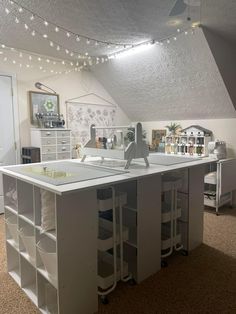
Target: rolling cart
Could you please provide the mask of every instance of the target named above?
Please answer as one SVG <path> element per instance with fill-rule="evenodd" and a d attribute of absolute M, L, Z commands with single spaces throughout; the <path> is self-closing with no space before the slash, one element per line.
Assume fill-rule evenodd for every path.
<path fill-rule="evenodd" d="M 108 187 L 110 188 L 99 189 L 97 193 L 98 201 L 99 220 L 98 249 L 98 294 L 101 298 L 101 302 L 104 304 L 108 304 L 108 294 L 112 292 L 116 287 L 118 280 L 127 281 L 131 279 L 131 277 L 128 272 L 128 263 L 124 261 L 123 254 L 123 243 L 128 240 L 129 236 L 127 227 L 123 226 L 123 219 L 122 215 L 123 207 L 127 202 L 127 193 L 121 192 L 117 192 L 114 187 Z"/>
<path fill-rule="evenodd" d="M 161 227 L 162 241 L 162 247 L 161 245 L 162 255 L 161 253 L 162 262 L 161 263 L 163 267 L 167 266 L 167 263 L 164 259 L 172 254 L 174 250 L 179 251 L 183 249 L 183 245 L 181 243 L 181 234 L 178 227 L 178 220 L 181 216 L 181 209 L 178 205 L 177 192 L 178 188 L 180 188 L 182 183 L 181 179 L 167 176 L 164 175 L 162 179 L 162 214 L 161 219 L 162 223 Z"/>

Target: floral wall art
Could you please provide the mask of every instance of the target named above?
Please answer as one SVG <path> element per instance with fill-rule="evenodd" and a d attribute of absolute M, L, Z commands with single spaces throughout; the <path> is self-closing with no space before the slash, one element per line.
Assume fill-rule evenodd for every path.
<path fill-rule="evenodd" d="M 67 103 L 67 120 L 68 128 L 70 128 L 72 134 L 73 144 L 80 144 L 85 145 L 90 138 L 90 125 L 95 123 L 95 126 L 110 126 L 114 125 L 115 116 L 116 114 L 116 110 L 115 106 L 105 105 L 101 105 L 82 103 Z M 107 130 L 97 130 L 97 136 L 110 136 L 111 130 Z"/>

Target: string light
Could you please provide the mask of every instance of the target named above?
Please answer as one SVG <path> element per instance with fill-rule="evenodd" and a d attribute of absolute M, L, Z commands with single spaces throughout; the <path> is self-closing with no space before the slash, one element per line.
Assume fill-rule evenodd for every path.
<path fill-rule="evenodd" d="M 5 8 L 6 15 L 7 14 L 11 13 L 9 12 L 11 11 L 7 8 Z"/>
<path fill-rule="evenodd" d="M 98 44 L 111 45 L 109 46 L 120 47 L 118 48 L 124 47 L 124 44 L 122 43 L 107 42 L 107 41 L 98 40 L 94 38 L 90 38 L 81 34 L 76 33 L 62 26 L 56 24 L 50 21 L 46 21 L 45 18 L 34 12 L 30 9 L 29 8 L 22 5 L 19 5 L 16 0 L 11 0 L 10 3 L 18 8 L 18 10 L 21 14 L 24 11 L 28 12 L 30 15 L 30 19 L 32 20 L 36 19 L 34 18 L 36 17 L 43 22 L 45 26 L 49 26 L 50 25 L 54 27 L 55 32 L 59 32 L 60 30 L 66 33 L 66 34 L 68 38 L 74 36 L 77 38 L 77 35 L 80 39 L 78 41 L 82 38 L 87 42 L 87 40 L 89 45 L 92 42 L 94 42 L 96 47 Z"/>
<path fill-rule="evenodd" d="M 50 44 L 50 41 L 54 43 L 54 46 L 57 51 L 60 51 L 61 49 L 61 47 L 58 43 L 54 42 L 50 39 L 46 33 L 43 33 L 43 34 L 30 28 L 28 24 L 23 21 L 20 21 L 18 17 L 13 13 L 12 13 L 15 18 L 15 21 L 18 25 L 18 23 L 22 22 L 25 30 L 27 31 L 30 30 L 30 33 L 33 37 L 37 34 L 43 37 L 44 39 L 49 41 L 50 46 L 53 47 L 52 44 Z M 34 15 L 33 12 L 30 18 L 30 19 L 35 17 L 35 13 Z M 77 52 L 72 52 L 72 57 L 75 54 L 79 53 Z M 47 22 L 49 26 L 49 21 L 48 23 L 45 19 L 43 22 L 47 24 Z M 55 28 L 56 31 L 59 31 L 59 27 Z M 62 47 L 63 48 L 68 51 L 69 50 L 65 47 Z M 66 52 L 67 54 L 70 52 Z"/>

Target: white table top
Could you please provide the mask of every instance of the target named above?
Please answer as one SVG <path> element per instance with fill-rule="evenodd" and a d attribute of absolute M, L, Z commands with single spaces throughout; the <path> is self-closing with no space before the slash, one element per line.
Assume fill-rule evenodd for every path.
<path fill-rule="evenodd" d="M 133 161 L 130 166 L 127 172 L 122 174 L 111 176 L 90 180 L 64 184 L 65 185 L 55 185 L 44 182 L 41 180 L 29 177 L 28 175 L 18 173 L 13 170 L 14 166 L 1 167 L 0 170 L 2 173 L 19 179 L 29 183 L 48 190 L 60 195 L 71 192 L 79 190 L 87 189 L 96 188 L 103 186 L 129 181 L 151 175 L 164 173 L 176 170 L 193 167 L 217 161 L 213 158 L 204 157 L 206 158 L 199 159 L 192 161 L 182 162 L 178 164 L 169 165 L 167 166 L 154 164 L 150 164 L 150 167 L 146 167 L 145 163 L 142 161 Z M 86 159 L 86 164 L 91 164 L 97 161 L 96 166 L 98 166 L 100 158 L 96 157 L 91 157 Z M 53 163 L 61 163 L 66 161 L 58 160 L 51 162 L 45 162 L 42 164 L 47 164 L 48 168 Z M 22 167 L 31 167 L 36 165 L 40 165 L 40 163 L 36 163 L 32 164 L 28 164 L 20 165 Z M 117 170 L 125 170 L 120 164 L 118 167 L 111 167 Z M 81 163 L 79 159 L 74 159 L 72 160 L 66 160 L 75 163 Z M 117 160 L 117 163 L 121 163 L 121 160 Z M 109 160 L 113 162 L 116 163 L 114 160 Z"/>

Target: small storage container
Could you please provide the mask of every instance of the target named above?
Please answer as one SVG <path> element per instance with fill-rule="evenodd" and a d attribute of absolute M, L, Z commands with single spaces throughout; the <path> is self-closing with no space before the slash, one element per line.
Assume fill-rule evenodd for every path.
<path fill-rule="evenodd" d="M 14 244 L 18 249 L 19 243 L 18 239 L 17 222 L 17 217 L 14 215 L 12 215 L 5 219 L 6 223 L 10 236 L 14 242 Z"/>
<path fill-rule="evenodd" d="M 46 271 L 47 271 L 49 279 L 53 281 L 55 284 L 57 281 L 57 265 L 56 246 L 56 242 L 46 237 L 43 237 L 37 244 L 37 248 L 41 258 Z"/>
<path fill-rule="evenodd" d="M 36 253 L 35 246 L 35 239 L 33 229 L 29 227 L 25 226 L 26 227 L 22 227 L 19 231 L 19 234 L 21 238 L 24 245 L 26 251 L 29 256 L 29 260 L 34 264 L 35 264 Z"/>

